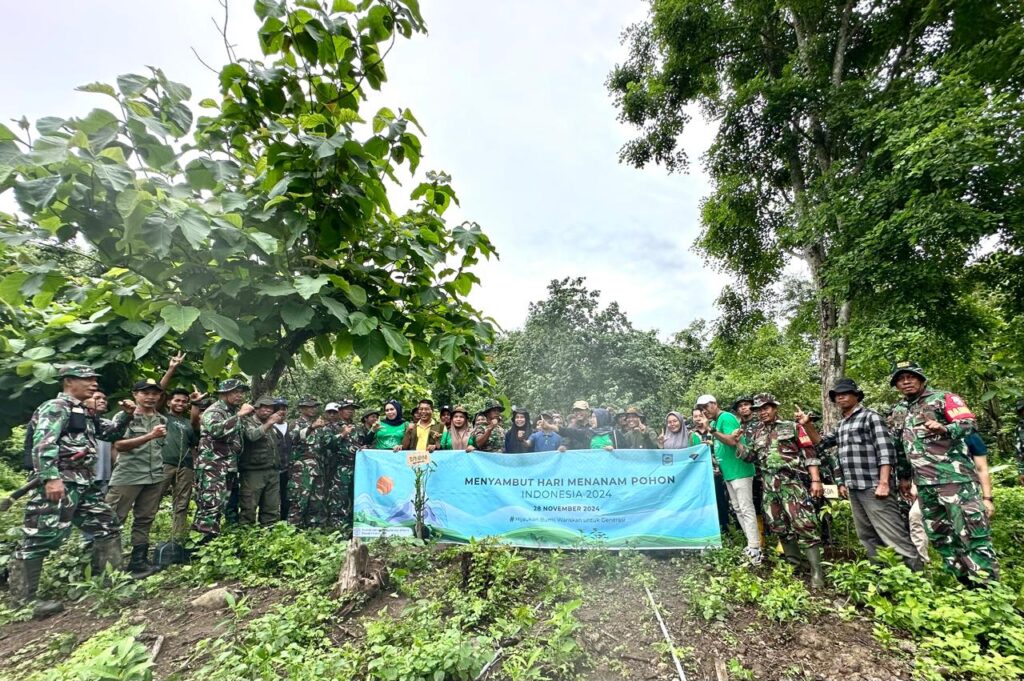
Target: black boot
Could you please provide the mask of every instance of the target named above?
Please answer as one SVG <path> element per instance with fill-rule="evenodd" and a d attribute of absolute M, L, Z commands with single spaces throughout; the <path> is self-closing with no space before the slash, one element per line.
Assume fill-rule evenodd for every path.
<path fill-rule="evenodd" d="M 148 562 L 148 544 L 140 544 L 142 545 L 133 546 L 130 560 L 127 570 L 134 578 L 141 579 L 147 577 L 153 574 L 158 570 Z"/>
<path fill-rule="evenodd" d="M 10 561 L 9 587 L 11 595 L 16 602 L 27 603 L 36 599 L 43 562 L 43 558 L 22 559 L 15 558 Z M 33 608 L 33 618 L 42 619 L 63 611 L 63 605 L 57 601 L 37 600 Z"/>
<path fill-rule="evenodd" d="M 95 539 L 93 543 L 92 560 L 92 576 L 102 575 L 108 566 L 114 570 L 122 570 L 123 561 L 120 533 L 116 535 Z"/>

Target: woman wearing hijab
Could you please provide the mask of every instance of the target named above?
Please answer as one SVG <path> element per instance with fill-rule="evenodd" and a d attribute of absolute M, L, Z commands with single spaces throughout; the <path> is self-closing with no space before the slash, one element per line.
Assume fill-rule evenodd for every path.
<path fill-rule="evenodd" d="M 509 429 L 506 433 L 504 444 L 504 453 L 526 453 L 532 450 L 529 439 L 533 431 L 530 420 L 530 416 L 528 411 L 524 409 L 514 407 L 512 411 L 512 423 Z"/>
<path fill-rule="evenodd" d="M 666 424 L 664 433 L 659 439 L 662 449 L 683 449 L 691 446 L 684 417 L 678 411 L 670 411 L 666 418 Z"/>
<path fill-rule="evenodd" d="M 464 406 L 458 405 L 452 411 L 451 423 L 444 432 L 441 439 L 441 450 L 473 451 L 470 437 L 474 427 L 470 422 L 470 415 Z"/>
<path fill-rule="evenodd" d="M 372 449 L 391 450 L 401 444 L 406 428 L 406 423 L 403 419 L 401 405 L 397 400 L 391 399 L 384 406 L 384 418 L 376 424 Z"/>

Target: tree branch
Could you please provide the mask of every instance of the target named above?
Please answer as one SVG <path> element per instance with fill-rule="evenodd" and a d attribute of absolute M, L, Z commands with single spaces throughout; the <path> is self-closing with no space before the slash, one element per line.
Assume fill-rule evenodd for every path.
<path fill-rule="evenodd" d="M 845 59 L 845 55 L 850 37 L 850 28 L 852 12 L 854 4 L 854 0 L 848 0 L 842 11 L 842 15 L 837 40 L 833 61 L 831 80 L 833 88 L 838 88 L 842 81 L 843 70 Z"/>

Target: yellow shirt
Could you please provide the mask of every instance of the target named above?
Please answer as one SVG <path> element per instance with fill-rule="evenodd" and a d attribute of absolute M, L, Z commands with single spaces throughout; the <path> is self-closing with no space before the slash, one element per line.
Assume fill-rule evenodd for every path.
<path fill-rule="evenodd" d="M 428 444 L 431 427 L 431 425 L 424 426 L 417 422 L 416 427 L 417 438 L 416 443 L 416 451 L 426 451 Z"/>

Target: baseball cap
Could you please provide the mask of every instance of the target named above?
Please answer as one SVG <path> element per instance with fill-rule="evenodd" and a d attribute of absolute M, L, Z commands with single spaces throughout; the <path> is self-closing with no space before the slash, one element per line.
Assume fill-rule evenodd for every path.
<path fill-rule="evenodd" d="M 331 402 L 325 405 L 324 411 L 339 411 L 340 407 L 338 403 Z"/>
<path fill-rule="evenodd" d="M 696 403 L 697 408 L 698 407 L 711 403 L 717 403 L 717 399 L 713 395 L 709 394 L 704 394 L 699 397 Z"/>
<path fill-rule="evenodd" d="M 93 378 L 101 376 L 92 367 L 82 364 L 67 365 L 61 368 L 58 374 L 58 378 Z"/>
<path fill-rule="evenodd" d="M 269 406 L 274 406 L 275 401 L 273 397 L 265 395 L 260 397 L 254 402 L 254 406 L 258 407 Z"/>
<path fill-rule="evenodd" d="M 584 400 L 578 400 L 573 403 L 572 408 L 574 410 L 578 409 L 590 411 L 590 407 L 588 402 Z"/>
<path fill-rule="evenodd" d="M 151 378 L 146 379 L 142 379 L 133 384 L 132 388 L 132 392 L 149 391 L 163 392 L 164 390 L 162 386 L 155 380 Z"/>

